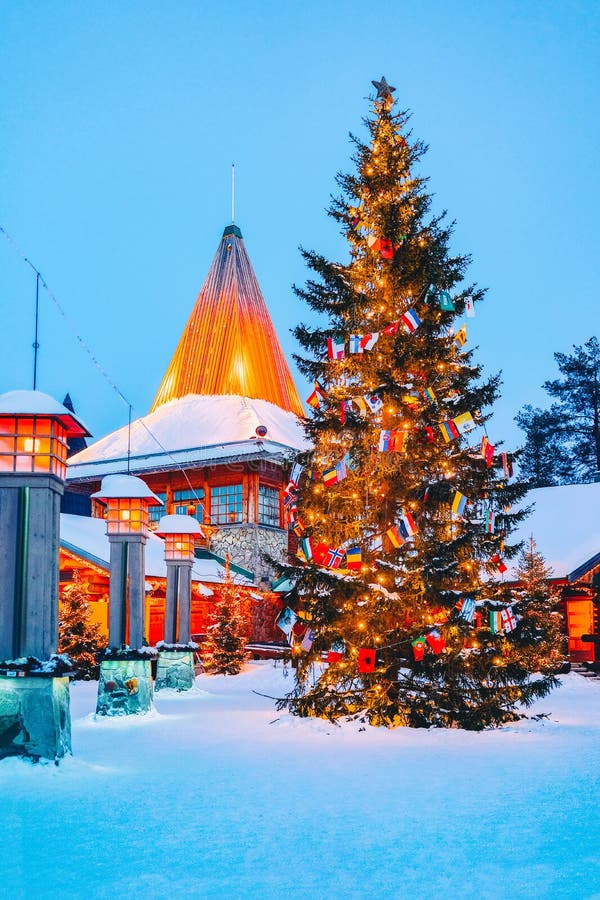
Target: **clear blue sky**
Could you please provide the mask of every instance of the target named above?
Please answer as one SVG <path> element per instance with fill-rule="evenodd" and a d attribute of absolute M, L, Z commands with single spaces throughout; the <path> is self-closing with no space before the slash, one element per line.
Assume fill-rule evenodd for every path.
<path fill-rule="evenodd" d="M 488 372 L 504 370 L 504 387 L 489 437 L 515 443 L 520 435 L 511 420 L 523 403 L 544 401 L 539 385 L 555 372 L 552 354 L 597 334 L 600 95 L 600 5 L 595 0 L 552 2 L 324 2 L 113 2 L 89 4 L 59 0 L 0 0 L 0 219 L 40 270 L 95 353 L 141 415 L 147 411 L 199 290 L 230 212 L 230 162 L 236 160 L 237 219 L 287 356 L 296 348 L 288 329 L 309 314 L 292 295 L 290 285 L 306 278 L 298 244 L 345 259 L 345 248 L 333 222 L 324 214 L 337 170 L 349 167 L 348 131 L 360 131 L 372 78 L 388 77 L 401 106 L 412 108 L 414 134 L 431 145 L 421 170 L 429 176 L 437 210 L 445 208 L 457 222 L 454 249 L 473 253 L 472 278 L 489 288 L 488 301 L 470 324 L 469 336 Z M 61 399 L 67 389 L 97 438 L 127 421 L 127 413 L 43 293 L 39 387 Z M 34 279 L 6 242 L 0 239 L 0 318 L 4 340 L 0 362 L 0 391 L 31 386 Z"/>

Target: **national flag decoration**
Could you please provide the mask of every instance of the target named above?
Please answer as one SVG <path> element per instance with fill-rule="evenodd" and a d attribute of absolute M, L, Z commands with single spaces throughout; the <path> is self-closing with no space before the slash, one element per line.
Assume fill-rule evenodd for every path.
<path fill-rule="evenodd" d="M 321 404 L 326 398 L 326 394 L 318 382 L 315 382 L 313 391 L 307 399 L 306 401 L 312 408 L 319 409 Z"/>
<path fill-rule="evenodd" d="M 322 475 L 323 482 L 328 486 L 338 483 L 338 474 L 336 466 L 332 466 L 325 470 Z"/>
<path fill-rule="evenodd" d="M 487 507 L 484 514 L 484 525 L 486 533 L 491 534 L 495 533 L 495 521 L 496 517 L 494 512 L 491 507 Z"/>
<path fill-rule="evenodd" d="M 506 573 L 508 567 L 506 565 L 498 554 L 494 554 L 490 559 L 490 563 L 497 569 L 500 574 Z"/>
<path fill-rule="evenodd" d="M 494 611 L 490 610 L 489 617 L 489 627 L 490 631 L 494 634 L 502 632 L 502 622 L 501 613 L 498 611 Z"/>
<path fill-rule="evenodd" d="M 420 661 L 423 659 L 425 651 L 427 644 L 426 640 L 424 636 L 420 636 L 411 641 L 411 645 L 413 650 L 413 654 L 415 661 Z"/>
<path fill-rule="evenodd" d="M 425 640 L 435 655 L 438 655 L 445 649 L 446 645 L 445 641 L 439 630 L 434 629 L 425 636 Z"/>
<path fill-rule="evenodd" d="M 463 435 L 469 432 L 475 428 L 476 424 L 471 413 L 469 412 L 465 412 L 454 418 L 453 421 L 460 434 Z"/>
<path fill-rule="evenodd" d="M 349 207 L 348 211 L 351 217 L 350 223 L 352 228 L 356 228 L 360 227 L 361 218 L 363 213 L 363 209 L 362 204 L 357 207 Z"/>
<path fill-rule="evenodd" d="M 348 413 L 352 413 L 352 400 L 342 400 L 340 406 L 340 420 L 342 425 L 345 424 L 347 415 Z"/>
<path fill-rule="evenodd" d="M 386 535 L 394 547 L 397 548 L 401 547 L 405 543 L 405 539 L 404 539 L 396 526 L 393 526 L 385 532 Z"/>
<path fill-rule="evenodd" d="M 445 442 L 450 442 L 456 438 L 460 434 L 454 423 L 454 420 L 447 420 L 440 425 L 440 429 L 444 438 Z"/>
<path fill-rule="evenodd" d="M 294 625 L 299 618 L 291 608 L 286 606 L 278 615 L 275 623 L 277 626 L 286 636 L 289 640 Z"/>
<path fill-rule="evenodd" d="M 363 353 L 363 349 L 361 345 L 362 336 L 357 334 L 352 334 L 349 338 L 349 354 L 354 354 Z"/>
<path fill-rule="evenodd" d="M 391 448 L 391 440 L 392 430 L 381 430 L 380 432 L 378 448 L 379 452 L 390 452 Z"/>
<path fill-rule="evenodd" d="M 421 321 L 414 309 L 410 309 L 401 316 L 401 323 L 407 333 L 414 333 L 421 323 Z"/>
<path fill-rule="evenodd" d="M 501 620 L 503 628 L 506 633 L 512 632 L 516 627 L 517 621 L 511 607 L 508 607 L 501 610 Z"/>
<path fill-rule="evenodd" d="M 490 443 L 488 439 L 484 436 L 481 443 L 481 454 L 485 461 L 486 465 L 489 469 L 493 464 L 494 453 L 495 447 Z"/>
<path fill-rule="evenodd" d="M 361 548 L 358 546 L 347 548 L 346 553 L 346 565 L 349 570 L 360 570 L 362 566 L 362 557 Z"/>
<path fill-rule="evenodd" d="M 354 397 L 351 401 L 352 404 L 358 408 L 360 415 L 365 415 L 368 411 L 369 408 L 364 397 Z"/>
<path fill-rule="evenodd" d="M 420 401 L 419 396 L 412 393 L 408 394 L 402 395 L 401 400 L 402 403 L 412 408 L 419 407 L 420 405 Z"/>
<path fill-rule="evenodd" d="M 284 508 L 288 511 L 292 508 L 296 506 L 297 498 L 294 490 L 294 492 L 288 490 L 284 494 L 283 502 Z"/>
<path fill-rule="evenodd" d="M 293 525 L 293 531 L 296 536 L 301 537 L 305 534 L 306 528 L 303 522 L 300 518 L 296 518 L 296 519 Z"/>
<path fill-rule="evenodd" d="M 470 598 L 463 598 L 460 609 L 458 617 L 471 624 L 475 613 L 475 601 Z"/>
<path fill-rule="evenodd" d="M 438 298 L 439 306 L 442 311 L 455 311 L 455 305 L 450 295 L 447 291 L 438 291 Z"/>
<path fill-rule="evenodd" d="M 412 536 L 418 532 L 418 528 L 411 514 L 403 511 L 400 517 L 399 527 L 401 535 L 406 539 Z"/>
<path fill-rule="evenodd" d="M 394 248 L 391 240 L 383 238 L 379 240 L 379 250 L 380 254 L 383 259 L 393 259 L 394 255 Z"/>
<path fill-rule="evenodd" d="M 371 232 L 366 235 L 366 241 L 369 248 L 375 251 L 379 249 L 379 239 Z"/>
<path fill-rule="evenodd" d="M 508 453 L 501 453 L 501 459 L 502 463 L 503 473 L 506 478 L 510 478 L 513 474 L 513 470 L 512 459 Z"/>
<path fill-rule="evenodd" d="M 462 348 L 466 342 L 467 338 L 467 332 L 466 325 L 463 325 L 456 333 L 454 336 L 454 342 L 457 348 Z"/>
<path fill-rule="evenodd" d="M 304 468 L 302 465 L 297 462 L 293 464 L 290 475 L 290 482 L 297 486 Z"/>
<path fill-rule="evenodd" d="M 313 546 L 313 556 L 314 560 L 317 565 L 324 565 L 327 557 L 329 553 L 329 549 L 328 545 L 322 542 L 320 542 Z"/>
<path fill-rule="evenodd" d="M 300 540 L 299 546 L 303 553 L 307 562 L 311 561 L 313 558 L 312 542 L 310 537 L 305 537 Z"/>
<path fill-rule="evenodd" d="M 350 451 L 347 451 L 343 458 L 345 464 L 348 471 L 355 471 L 358 467 L 358 463 L 353 457 Z"/>
<path fill-rule="evenodd" d="M 456 515 L 463 516 L 467 503 L 468 502 L 467 497 L 457 490 L 454 495 L 452 503 L 452 510 Z"/>
<path fill-rule="evenodd" d="M 375 671 L 376 655 L 375 649 L 369 648 L 360 648 L 358 654 L 358 671 L 362 673 L 371 673 Z"/>
<path fill-rule="evenodd" d="M 328 663 L 340 661 L 343 657 L 345 653 L 346 649 L 345 645 L 343 641 L 335 641 L 331 646 L 326 659 Z"/>
<path fill-rule="evenodd" d="M 436 402 L 436 395 L 434 391 L 431 387 L 428 387 L 423 390 L 423 396 L 428 402 L 432 403 Z"/>
<path fill-rule="evenodd" d="M 370 350 L 374 347 L 377 342 L 379 338 L 379 333 L 379 332 L 366 334 L 360 337 L 360 346 L 361 350 L 359 352 L 366 350 Z"/>
<path fill-rule="evenodd" d="M 471 318 L 475 318 L 475 309 L 474 302 L 473 298 L 467 297 L 465 300 L 465 310 L 467 317 Z"/>
<path fill-rule="evenodd" d="M 382 333 L 386 335 L 395 335 L 399 331 L 400 325 L 400 320 L 395 322 L 391 323 L 383 329 Z"/>
<path fill-rule="evenodd" d="M 335 569 L 340 568 L 341 563 L 344 557 L 344 551 L 340 548 L 336 549 L 332 548 L 328 548 L 328 552 L 325 561 L 325 565 L 329 568 L 333 568 Z"/>
<path fill-rule="evenodd" d="M 335 468 L 336 468 L 337 480 L 338 483 L 345 479 L 347 476 L 347 469 L 345 456 L 343 459 L 337 462 Z"/>
<path fill-rule="evenodd" d="M 309 652 L 313 644 L 316 637 L 316 633 L 313 628 L 308 627 L 301 643 L 301 649 L 306 652 Z"/>
<path fill-rule="evenodd" d="M 383 402 L 381 398 L 378 394 L 374 393 L 373 394 L 365 395 L 364 398 L 368 408 L 371 412 L 376 413 L 380 411 L 383 407 Z"/>
<path fill-rule="evenodd" d="M 344 341 L 340 342 L 333 338 L 327 338 L 327 355 L 329 360 L 342 360 L 345 356 L 345 346 Z"/>

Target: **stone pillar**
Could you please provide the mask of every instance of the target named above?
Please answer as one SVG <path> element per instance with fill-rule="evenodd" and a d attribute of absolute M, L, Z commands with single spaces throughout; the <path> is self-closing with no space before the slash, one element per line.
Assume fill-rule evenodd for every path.
<path fill-rule="evenodd" d="M 192 561 L 167 562 L 167 583 L 164 640 L 158 645 L 159 653 L 155 687 L 156 691 L 167 689 L 179 691 L 188 690 L 193 687 L 195 677 L 193 653 L 197 646 L 191 642 L 191 583 Z"/>

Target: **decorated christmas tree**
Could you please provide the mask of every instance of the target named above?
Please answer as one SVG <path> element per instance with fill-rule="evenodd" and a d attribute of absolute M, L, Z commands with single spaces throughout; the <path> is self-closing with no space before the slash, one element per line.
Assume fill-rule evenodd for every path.
<path fill-rule="evenodd" d="M 61 596 L 59 606 L 59 638 L 58 647 L 59 653 L 68 655 L 75 667 L 75 678 L 83 680 L 97 679 L 99 675 L 99 664 L 97 658 L 99 651 L 104 648 L 106 642 L 102 639 L 99 624 L 93 623 L 87 595 L 79 579 L 78 574 L 75 570 L 72 582 L 65 588 Z"/>
<path fill-rule="evenodd" d="M 532 537 L 519 555 L 516 575 L 519 580 L 519 590 L 514 592 L 517 599 L 514 609 L 521 617 L 520 623 L 521 639 L 528 647 L 528 653 L 530 664 L 534 670 L 544 673 L 555 673 L 568 667 L 567 646 L 563 620 L 559 607 L 560 591 L 550 585 L 552 570 L 547 566 Z"/>
<path fill-rule="evenodd" d="M 206 655 L 206 667 L 212 674 L 224 674 L 235 675 L 240 672 L 247 657 L 245 649 L 247 638 L 243 631 L 244 622 L 240 609 L 240 596 L 231 575 L 229 555 L 226 557 L 225 576 L 220 592 L 220 597 L 215 608 L 215 621 L 209 628 L 209 639 L 202 649 Z"/>
<path fill-rule="evenodd" d="M 506 540 L 526 512 L 515 507 L 527 489 L 513 477 L 511 457 L 489 438 L 486 425 L 499 390 L 499 377 L 484 378 L 470 346 L 471 324 L 485 291 L 463 281 L 470 258 L 450 252 L 451 226 L 431 211 L 432 200 L 417 169 L 426 148 L 410 134 L 408 113 L 394 110 L 393 89 L 382 77 L 366 124 L 368 140 L 354 139 L 356 172 L 337 176 L 341 194 L 328 209 L 348 242 L 349 259 L 336 263 L 315 252 L 302 252 L 314 276 L 297 293 L 322 320 L 316 327 L 298 326 L 294 333 L 308 355 L 296 357 L 300 369 L 315 385 L 307 401 L 314 409 L 305 426 L 314 449 L 293 467 L 285 501 L 290 524 L 298 537 L 298 562 L 281 570 L 295 583 L 294 596 L 282 617 L 298 659 L 295 690 L 279 704 L 298 714 L 328 717 L 357 716 L 373 724 L 481 728 L 515 718 L 519 707 L 547 694 L 557 681 L 552 673 L 532 677 L 538 658 L 498 578 L 518 549 Z"/>

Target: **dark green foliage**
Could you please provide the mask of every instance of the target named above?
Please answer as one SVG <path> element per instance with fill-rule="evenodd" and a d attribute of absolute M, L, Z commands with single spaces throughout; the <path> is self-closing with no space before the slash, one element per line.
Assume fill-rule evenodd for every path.
<path fill-rule="evenodd" d="M 489 611 L 511 603 L 502 585 L 495 584 L 492 556 L 512 557 L 519 551 L 506 540 L 528 511 L 517 507 L 528 486 L 504 474 L 498 444 L 490 467 L 481 456 L 481 438 L 499 389 L 499 377 L 485 378 L 468 345 L 458 348 L 453 333 L 463 326 L 466 300 L 483 301 L 484 290 L 462 283 L 470 258 L 450 252 L 451 225 L 432 213 L 425 180 L 413 173 L 426 148 L 419 142 L 410 142 L 406 113 L 394 114 L 390 100 L 375 101 L 373 115 L 366 120 L 370 142 L 354 139 L 356 174 L 337 176 L 342 193 L 329 210 L 349 242 L 350 260 L 339 264 L 307 250 L 303 255 L 314 277 L 295 293 L 323 318 L 318 327 L 299 325 L 294 333 L 308 355 L 296 357 L 301 371 L 323 387 L 328 399 L 305 423 L 314 448 L 305 461 L 320 477 L 301 480 L 298 502 L 300 518 L 307 524 L 314 548 L 319 542 L 333 548 L 361 545 L 363 569 L 343 576 L 313 563 L 284 567 L 281 571 L 297 583 L 298 604 L 309 617 L 316 636 L 310 652 L 297 654 L 296 689 L 280 703 L 300 715 L 359 717 L 373 724 L 481 728 L 515 718 L 519 707 L 545 695 L 556 683 L 552 675 L 531 678 L 528 656 L 517 632 L 495 634 L 489 628 Z M 380 339 L 372 350 L 331 361 L 326 356 L 326 338 L 378 332 Z M 402 513 L 413 516 L 419 531 L 398 549 L 384 536 L 379 547 L 374 539 L 400 523 Z M 378 414 L 347 411 L 344 423 L 340 414 L 341 402 L 375 391 L 382 398 L 383 408 Z M 470 412 L 480 427 L 447 443 L 441 435 L 441 423 Z M 356 466 L 340 483 L 326 488 L 319 474 L 349 452 Z M 422 660 L 415 659 L 412 642 L 437 627 L 447 647 L 440 653 L 427 648 Z M 422 322 L 415 332 L 384 333 L 384 328 L 413 308 Z M 403 451 L 378 453 L 380 429 L 396 429 L 403 434 Z M 481 619 L 477 627 L 459 618 L 460 599 L 476 599 Z M 369 247 L 368 235 L 390 240 L 396 249 L 392 259 L 386 259 Z M 376 648 L 375 672 L 360 672 L 357 663 L 360 648 Z M 340 639 L 346 645 L 343 657 L 324 667 L 322 657 Z M 452 515 L 451 504 L 457 490 L 470 502 L 462 518 Z M 442 310 L 438 290 L 450 291 L 456 310 Z M 495 529 L 490 534 L 484 526 L 486 510 L 495 512 Z M 434 389 L 435 400 L 424 399 L 426 388 Z"/>
<path fill-rule="evenodd" d="M 245 646 L 247 640 L 243 630 L 244 623 L 240 611 L 240 598 L 230 574 L 229 565 L 227 565 L 225 580 L 221 589 L 220 598 L 215 607 L 215 619 L 213 625 L 209 629 L 209 639 L 203 646 L 203 654 L 206 654 L 206 669 L 213 674 L 225 674 L 234 675 L 239 674 L 247 657 Z"/>
<path fill-rule="evenodd" d="M 537 487 L 556 484 L 593 481 L 600 477 L 600 344 L 595 336 L 581 346 L 574 345 L 572 354 L 554 353 L 562 377 L 544 382 L 543 386 L 549 395 L 557 400 L 547 411 L 525 406 L 515 419 L 526 435 L 526 442 L 520 460 L 521 472 Z"/>
<path fill-rule="evenodd" d="M 75 572 L 74 579 L 62 592 L 59 604 L 59 653 L 66 654 L 70 657 L 75 668 L 74 679 L 85 680 L 98 680 L 100 667 L 97 658 L 99 651 L 103 649 L 105 644 L 98 624 L 92 621 L 88 597 Z"/>

